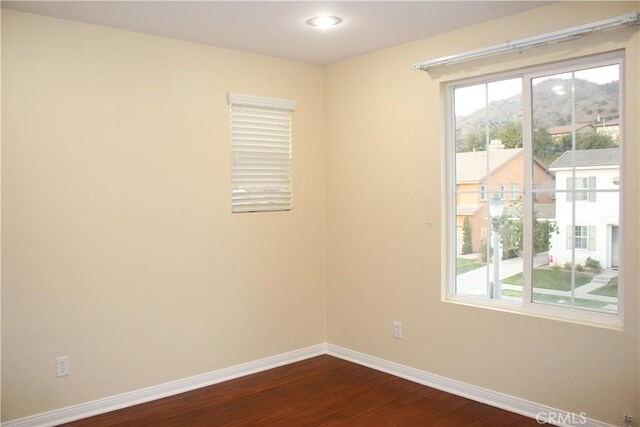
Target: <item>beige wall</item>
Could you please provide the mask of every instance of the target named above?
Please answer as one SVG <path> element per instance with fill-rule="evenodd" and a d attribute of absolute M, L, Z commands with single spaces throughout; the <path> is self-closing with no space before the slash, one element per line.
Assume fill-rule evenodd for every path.
<path fill-rule="evenodd" d="M 325 145 L 327 164 L 327 266 L 328 342 L 483 387 L 571 411 L 584 412 L 590 417 L 619 425 L 622 412 L 640 414 L 639 401 L 638 278 L 639 156 L 639 45 L 638 28 L 614 31 L 574 42 L 503 55 L 436 70 L 430 74 L 411 70 L 412 63 L 620 15 L 637 9 L 637 2 L 619 3 L 567 2 L 365 55 L 328 66 L 325 70 Z M 625 303 L 626 327 L 623 332 L 441 302 L 442 266 L 442 142 L 444 135 L 441 87 L 446 81 L 622 48 L 627 49 L 627 197 L 625 204 L 627 231 L 624 278 L 628 286 Z M 392 338 L 392 321 L 403 321 L 404 340 Z"/>
<path fill-rule="evenodd" d="M 430 74 L 410 70 L 415 62 L 633 11 L 637 3 L 560 4 L 344 61 L 325 68 L 4 10 L 2 26 L 2 201 L 2 321 L 3 421 L 148 386 L 326 341 L 459 380 L 617 424 L 623 412 L 639 415 L 638 307 L 638 222 L 629 221 L 626 248 L 627 328 L 621 332 L 441 302 L 441 220 L 442 81 L 621 48 L 628 48 L 627 94 L 638 94 L 638 30 L 615 31 L 581 41 L 449 67 Z M 289 213 L 230 215 L 229 200 L 228 111 L 223 97 L 229 91 L 296 99 L 299 104 L 294 116 L 294 210 Z M 637 144 L 628 144 L 626 217 L 638 218 L 640 151 Z M 627 98 L 627 140 L 638 142 L 638 98 Z M 69 354 L 73 374 L 60 380 L 53 377 L 54 358 Z M 404 340 L 392 339 L 392 321 L 404 322 Z"/>
<path fill-rule="evenodd" d="M 2 193 L 3 203 L 2 220 L 2 418 L 7 420 L 166 382 L 324 342 L 324 174 L 322 138 L 322 69 L 315 66 L 5 10 L 2 15 Z M 298 102 L 293 118 L 293 166 L 294 208 L 290 213 L 230 214 L 230 159 L 226 95 L 229 91 L 294 99 Z M 72 375 L 56 380 L 55 357 L 70 355 Z"/>

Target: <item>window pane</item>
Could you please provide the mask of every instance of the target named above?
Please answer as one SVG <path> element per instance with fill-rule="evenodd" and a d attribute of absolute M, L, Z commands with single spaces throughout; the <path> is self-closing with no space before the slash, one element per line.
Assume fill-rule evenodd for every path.
<path fill-rule="evenodd" d="M 537 219 L 534 231 L 534 242 L 537 246 L 532 276 L 533 286 L 533 302 L 547 304 L 571 306 L 578 309 L 616 313 L 618 308 L 617 290 L 618 282 L 618 268 L 620 256 L 619 213 L 619 192 L 598 192 L 598 203 L 589 205 L 589 209 L 575 209 L 576 226 L 571 223 L 573 202 L 567 202 L 561 197 L 557 198 L 558 202 L 555 207 L 555 223 L 546 229 L 541 220 L 543 209 L 534 204 Z M 549 235 L 548 262 L 544 262 L 543 251 L 545 238 Z M 581 202 L 575 202 L 577 208 Z"/>
<path fill-rule="evenodd" d="M 586 226 L 574 226 L 574 245 L 573 243 L 575 249 L 588 249 L 588 234 Z"/>
<path fill-rule="evenodd" d="M 574 227 L 571 221 L 571 211 L 557 211 L 557 204 L 538 203 L 534 201 L 533 208 L 533 214 L 532 259 L 532 301 L 538 303 L 571 306 L 572 298 L 572 264 L 573 248 L 575 244 Z M 557 199 L 553 193 L 541 193 L 539 200 Z M 562 225 L 562 230 L 558 225 L 568 221 L 568 225 Z"/>
<path fill-rule="evenodd" d="M 524 279 L 523 272 L 523 254 L 524 250 L 523 243 L 524 218 L 523 211 L 523 193 L 515 191 L 510 195 L 516 196 L 506 201 L 499 223 L 492 222 L 493 228 L 498 227 L 499 241 L 499 259 L 497 267 L 492 263 L 492 268 L 498 272 L 492 272 L 491 279 L 497 274 L 500 279 L 500 284 L 502 292 L 502 299 L 522 301 Z M 495 251 L 496 243 L 494 239 L 492 245 Z M 492 238 L 496 238 L 494 233 Z"/>
<path fill-rule="evenodd" d="M 487 113 L 487 84 L 471 86 L 455 89 L 454 96 L 456 139 L 455 143 L 456 195 L 456 293 L 477 296 L 487 296 L 487 270 L 484 266 L 486 257 L 481 253 L 487 249 L 483 245 L 483 237 L 486 233 L 486 203 L 488 184 L 488 165 L 486 155 L 488 132 L 486 117 Z"/>
<path fill-rule="evenodd" d="M 539 303 L 569 306 L 583 310 L 599 311 L 609 313 L 618 313 L 618 268 L 620 256 L 620 237 L 617 210 L 607 217 L 600 226 L 577 225 L 567 228 L 576 234 L 573 238 L 575 249 L 568 247 L 563 243 L 567 237 L 561 228 L 552 236 L 549 254 L 549 264 L 535 267 L 533 273 L 533 301 Z M 618 193 L 608 193 L 605 197 L 618 198 Z M 605 196 L 603 192 L 600 196 Z"/>
<path fill-rule="evenodd" d="M 487 285 L 488 275 L 487 268 L 484 256 L 477 256 L 480 254 L 475 254 L 472 256 L 458 256 L 456 263 L 456 294 L 483 297 L 487 297 Z"/>
<path fill-rule="evenodd" d="M 575 71 L 576 110 L 576 150 L 602 148 L 611 148 L 619 146 L 619 108 L 620 104 L 619 95 L 619 64 L 608 66 Z"/>
<path fill-rule="evenodd" d="M 507 183 L 523 184 L 523 168 L 522 109 L 522 78 L 514 78 L 487 83 L 488 113 L 488 126 L 490 131 L 488 148 L 489 186 L 490 191 L 498 191 L 502 200 L 507 200 Z"/>
<path fill-rule="evenodd" d="M 533 183 L 539 190 L 547 192 L 546 196 L 550 195 L 549 191 L 555 190 L 555 179 L 548 169 L 553 162 L 567 149 L 571 149 L 571 142 L 573 112 L 571 95 L 573 80 L 571 73 L 561 73 L 532 79 L 532 144 L 534 160 L 533 171 Z M 548 196 L 544 202 L 552 203 Z"/>
<path fill-rule="evenodd" d="M 511 184 L 509 187 L 509 201 L 512 202 L 518 201 L 521 197 L 519 190 L 519 185 L 515 184 Z"/>
<path fill-rule="evenodd" d="M 456 138 L 455 144 L 456 152 L 463 152 L 484 151 L 487 144 L 486 111 L 487 101 L 487 84 L 481 84 L 460 88 L 456 88 L 454 92 L 454 99 Z"/>
<path fill-rule="evenodd" d="M 493 281 L 494 268 L 492 263 L 495 256 L 502 257 L 501 247 L 495 248 L 494 237 L 500 240 L 499 235 L 494 235 L 488 209 L 492 196 L 497 193 L 503 207 L 509 202 L 507 182 L 523 186 L 522 177 L 522 111 L 521 106 L 522 78 L 517 78 L 454 89 L 455 128 L 456 210 L 456 293 L 487 297 L 490 293 L 489 286 Z M 506 104 L 511 108 L 502 108 Z M 487 259 L 491 265 L 487 268 Z"/>
<path fill-rule="evenodd" d="M 535 261 L 532 276 L 534 302 L 571 306 L 575 308 L 616 312 L 617 306 L 617 273 L 612 267 L 619 257 L 618 236 L 619 197 L 618 193 L 620 156 L 619 151 L 619 88 L 618 65 L 581 70 L 572 73 L 552 75 L 532 80 L 532 86 L 534 125 L 534 152 L 540 164 L 534 166 L 534 181 L 542 191 L 534 201 L 534 210 L 539 213 L 545 209 L 543 194 L 549 196 L 553 203 L 556 229 L 551 235 L 548 266 Z M 535 136 L 545 126 L 552 140 Z M 548 170 L 555 178 L 546 185 L 542 184 Z M 542 237 L 534 227 L 534 244 Z M 558 192 L 547 191 L 551 182 Z M 532 251 L 540 255 L 538 246 Z"/>

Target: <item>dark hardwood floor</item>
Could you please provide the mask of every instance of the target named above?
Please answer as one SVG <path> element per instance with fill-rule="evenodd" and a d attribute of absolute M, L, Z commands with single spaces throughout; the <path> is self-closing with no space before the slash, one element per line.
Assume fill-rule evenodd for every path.
<path fill-rule="evenodd" d="M 443 392 L 330 356 L 321 356 L 181 394 L 67 424 L 67 426 L 251 426 L 457 426 L 538 426 L 535 420 Z"/>

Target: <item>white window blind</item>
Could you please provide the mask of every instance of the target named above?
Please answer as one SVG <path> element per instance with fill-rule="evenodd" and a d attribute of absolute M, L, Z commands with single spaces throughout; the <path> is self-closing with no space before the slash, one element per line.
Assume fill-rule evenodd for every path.
<path fill-rule="evenodd" d="M 276 98 L 228 93 L 228 102 L 230 109 L 232 192 L 232 213 L 249 212 L 280 211 L 290 210 L 292 206 L 291 175 L 291 114 L 295 109 L 295 101 Z"/>

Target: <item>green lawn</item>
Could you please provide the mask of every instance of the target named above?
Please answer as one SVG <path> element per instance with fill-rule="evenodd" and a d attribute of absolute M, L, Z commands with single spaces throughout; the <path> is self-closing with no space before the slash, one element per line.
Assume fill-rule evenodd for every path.
<path fill-rule="evenodd" d="M 570 297 L 566 297 L 555 295 L 542 294 L 538 293 L 533 293 L 533 301 L 535 302 L 544 303 L 563 304 L 570 305 Z M 574 301 L 576 306 L 601 309 L 610 303 L 577 298 Z M 513 290 L 503 290 L 503 295 L 518 298 L 522 298 L 522 292 Z"/>
<path fill-rule="evenodd" d="M 457 274 L 458 275 L 465 273 L 484 266 L 485 263 L 475 260 L 468 259 L 462 258 L 457 258 L 456 266 Z"/>
<path fill-rule="evenodd" d="M 566 291 L 571 291 L 571 272 L 564 270 L 542 269 L 533 269 L 533 288 L 550 289 Z M 523 285 L 523 273 L 519 273 L 502 280 L 502 283 L 521 286 Z M 584 285 L 590 282 L 593 276 L 586 273 L 576 272 L 576 288 Z"/>
<path fill-rule="evenodd" d="M 593 290 L 588 294 L 604 296 L 617 297 L 618 295 L 618 277 L 615 277 L 610 280 L 608 284 L 603 287 Z"/>

